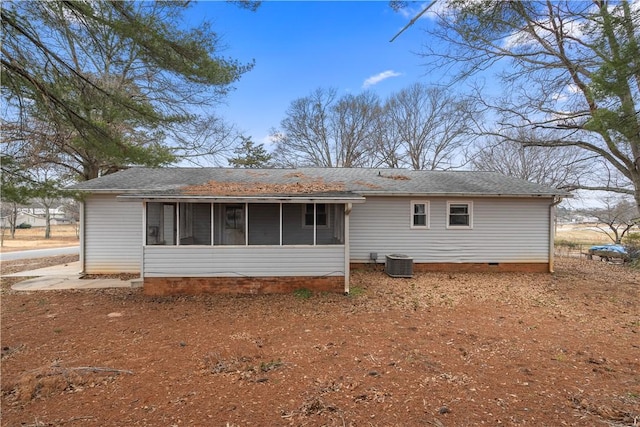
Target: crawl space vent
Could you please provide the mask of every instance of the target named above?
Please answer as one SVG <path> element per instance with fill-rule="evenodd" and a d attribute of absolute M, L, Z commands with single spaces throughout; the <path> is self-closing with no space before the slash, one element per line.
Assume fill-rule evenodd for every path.
<path fill-rule="evenodd" d="M 386 255 L 385 273 L 392 277 L 413 277 L 413 259 L 405 255 L 397 254 Z"/>

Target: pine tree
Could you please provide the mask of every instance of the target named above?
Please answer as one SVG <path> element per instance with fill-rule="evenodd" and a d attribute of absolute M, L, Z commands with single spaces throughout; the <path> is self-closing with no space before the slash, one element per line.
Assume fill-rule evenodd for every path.
<path fill-rule="evenodd" d="M 263 144 L 254 145 L 254 142 L 248 137 L 241 136 L 242 143 L 234 150 L 236 156 L 228 159 L 229 164 L 236 168 L 263 168 L 270 167 L 270 162 L 273 156 L 267 152 Z"/>

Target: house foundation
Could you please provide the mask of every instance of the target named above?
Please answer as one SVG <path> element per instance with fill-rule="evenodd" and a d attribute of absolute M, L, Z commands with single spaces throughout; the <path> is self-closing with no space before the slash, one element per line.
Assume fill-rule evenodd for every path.
<path fill-rule="evenodd" d="M 549 263 L 413 263 L 413 272 L 448 272 L 452 273 L 467 272 L 510 272 L 533 273 L 548 273 L 550 268 Z M 363 269 L 370 268 L 375 264 L 367 263 L 350 263 L 350 269 Z M 383 269 L 385 264 L 378 264 Z"/>
<path fill-rule="evenodd" d="M 292 293 L 296 290 L 304 288 L 316 292 L 344 292 L 345 280 L 344 276 L 302 277 L 298 276 L 292 277 L 283 277 L 158 277 L 144 278 L 143 291 L 145 295 L 154 296 L 216 294 L 247 294 L 251 295 L 275 293 Z"/>

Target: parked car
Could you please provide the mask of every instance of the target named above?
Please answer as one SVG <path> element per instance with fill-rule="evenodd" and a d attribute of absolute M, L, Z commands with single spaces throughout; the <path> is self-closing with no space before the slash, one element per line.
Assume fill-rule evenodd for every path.
<path fill-rule="evenodd" d="M 28 223 L 21 223 L 15 228 L 22 229 L 28 229 L 32 228 L 32 225 Z"/>
<path fill-rule="evenodd" d="M 603 261 L 621 260 L 623 262 L 629 261 L 629 255 L 624 247 L 616 244 L 617 245 L 609 245 L 593 246 L 589 249 L 588 254 L 588 259 L 593 259 L 594 255 L 599 257 Z"/>

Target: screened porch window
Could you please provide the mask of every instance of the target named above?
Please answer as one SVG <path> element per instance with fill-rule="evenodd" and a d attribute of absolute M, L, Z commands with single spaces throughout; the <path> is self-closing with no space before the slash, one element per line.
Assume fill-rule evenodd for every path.
<path fill-rule="evenodd" d="M 147 207 L 146 211 L 147 215 L 146 221 L 147 225 L 146 236 L 147 245 L 176 245 L 176 203 L 147 203 Z"/>
<path fill-rule="evenodd" d="M 179 231 L 180 241 L 180 245 L 211 245 L 211 203 L 179 203 L 179 216 L 180 226 Z"/>
<path fill-rule="evenodd" d="M 146 240 L 146 245 L 176 245 L 179 237 L 179 245 L 211 245 L 211 203 L 165 203 L 149 202 L 146 208 L 146 221 L 147 225 Z"/>
<path fill-rule="evenodd" d="M 248 245 L 280 245 L 280 204 L 248 204 Z"/>
<path fill-rule="evenodd" d="M 344 230 L 345 225 L 344 204 L 268 203 L 202 203 L 146 202 L 146 245 L 207 245 L 234 245 L 238 246 L 251 245 L 321 245 L 344 244 L 345 239 Z"/>
<path fill-rule="evenodd" d="M 245 245 L 245 204 L 214 204 L 214 210 L 215 224 L 214 245 Z"/>

